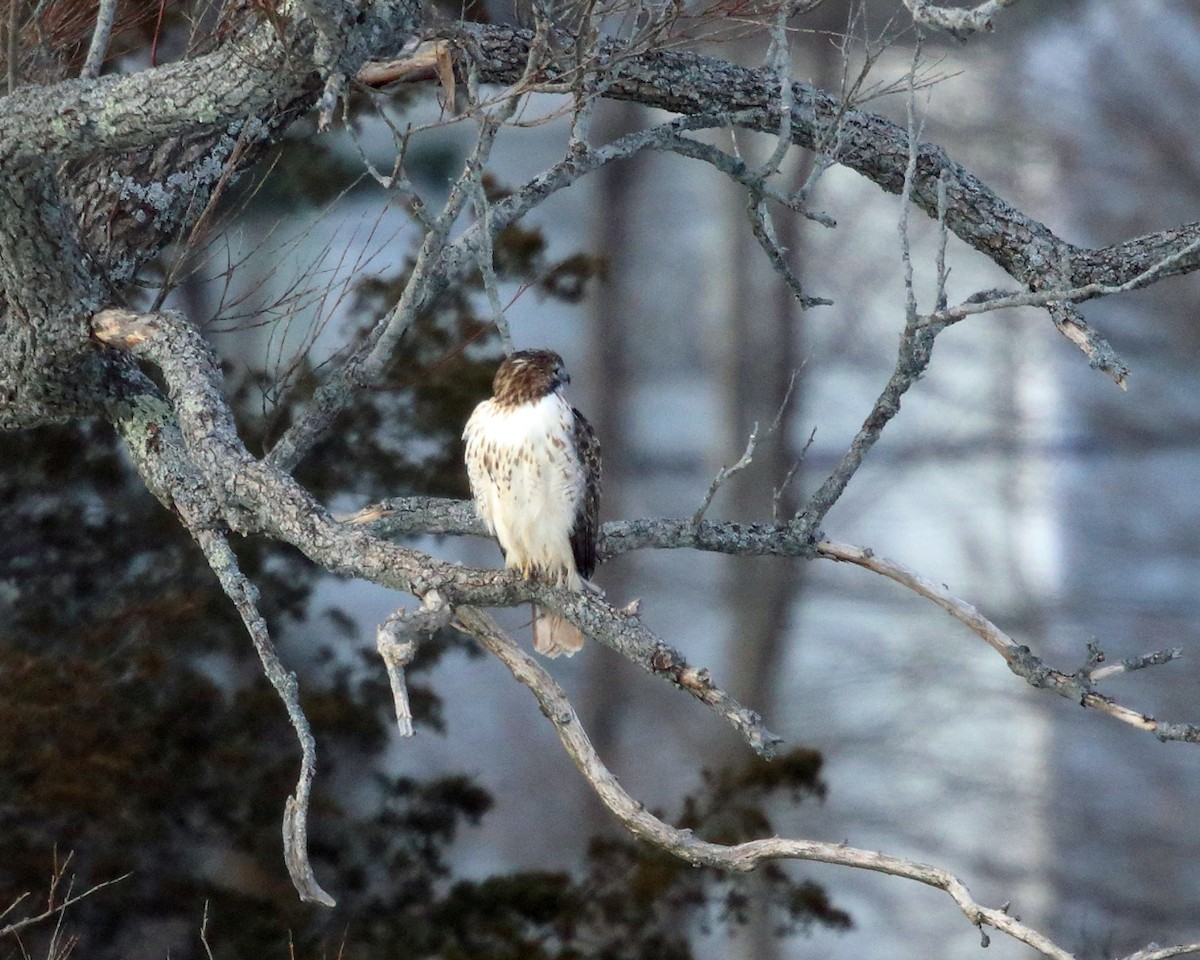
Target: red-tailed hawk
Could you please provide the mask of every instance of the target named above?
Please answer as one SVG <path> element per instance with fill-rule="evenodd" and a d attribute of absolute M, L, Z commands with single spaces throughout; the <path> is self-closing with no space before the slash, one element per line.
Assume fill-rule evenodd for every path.
<path fill-rule="evenodd" d="M 562 387 L 571 381 L 558 354 L 547 350 L 517 351 L 502 362 L 493 380 L 493 397 L 478 404 L 464 428 L 467 470 L 478 514 L 498 540 L 508 567 L 579 592 L 595 568 L 601 465 L 600 446 L 589 423 L 562 395 Z M 582 647 L 583 635 L 561 616 L 534 608 L 534 648 L 546 656 L 571 655 Z"/>

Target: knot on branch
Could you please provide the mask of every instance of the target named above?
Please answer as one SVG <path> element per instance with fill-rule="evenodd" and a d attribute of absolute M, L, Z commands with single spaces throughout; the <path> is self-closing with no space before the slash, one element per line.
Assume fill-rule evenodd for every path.
<path fill-rule="evenodd" d="M 99 312 L 92 318 L 91 325 L 93 336 L 100 342 L 111 347 L 133 351 L 161 331 L 156 314 L 140 314 L 120 308 L 109 308 Z"/>
<path fill-rule="evenodd" d="M 404 671 L 416 654 L 420 638 L 429 636 L 448 624 L 452 615 L 452 608 L 436 590 L 430 590 L 425 595 L 422 607 L 418 610 L 399 609 L 387 618 L 377 629 L 377 649 L 385 664 L 393 696 L 398 727 L 401 736 L 408 738 L 414 735 L 413 720 Z"/>
<path fill-rule="evenodd" d="M 1183 723 L 1171 723 L 1159 722 L 1155 734 L 1161 742 L 1174 741 L 1200 743 L 1200 726 Z"/>
<path fill-rule="evenodd" d="M 1047 689 L 1057 686 L 1054 682 L 1054 672 L 1025 645 L 1019 645 L 1009 651 L 1009 662 L 1014 671 L 1034 687 Z"/>

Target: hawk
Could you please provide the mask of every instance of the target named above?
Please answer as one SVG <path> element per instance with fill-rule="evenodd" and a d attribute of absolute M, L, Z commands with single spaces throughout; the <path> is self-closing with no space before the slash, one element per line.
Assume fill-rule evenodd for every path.
<path fill-rule="evenodd" d="M 601 449 L 589 422 L 563 397 L 562 388 L 571 381 L 558 354 L 548 350 L 516 351 L 500 364 L 493 382 L 493 396 L 477 405 L 465 427 L 466 464 L 476 510 L 501 547 L 507 567 L 577 592 L 583 589 L 595 566 L 601 472 Z M 534 649 L 547 656 L 572 655 L 582 647 L 583 637 L 579 630 L 559 615 L 534 606 Z"/>

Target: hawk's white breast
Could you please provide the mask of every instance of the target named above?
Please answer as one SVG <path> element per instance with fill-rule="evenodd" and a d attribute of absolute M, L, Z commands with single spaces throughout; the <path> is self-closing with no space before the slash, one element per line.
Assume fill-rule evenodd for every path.
<path fill-rule="evenodd" d="M 537 570 L 577 590 L 580 586 L 569 536 L 584 493 L 585 475 L 574 444 L 574 415 L 570 404 L 556 391 L 534 402 L 500 408 L 491 399 L 478 404 L 462 434 L 467 442 L 466 461 L 477 512 L 505 549 L 507 567 Z"/>

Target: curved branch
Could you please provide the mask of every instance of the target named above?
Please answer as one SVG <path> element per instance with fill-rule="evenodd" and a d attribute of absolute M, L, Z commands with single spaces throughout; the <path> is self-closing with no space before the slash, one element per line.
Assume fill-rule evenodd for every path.
<path fill-rule="evenodd" d="M 920 143 L 917 154 L 911 201 L 933 218 L 938 215 L 938 182 L 945 180 L 946 227 L 1015 278 L 1035 289 L 1064 282 L 1077 288 L 1093 283 L 1117 286 L 1167 260 L 1200 237 L 1200 223 L 1196 222 L 1101 248 L 1087 249 L 1065 243 L 1043 224 L 1010 205 L 935 144 Z M 603 88 L 603 96 L 631 101 L 685 115 L 724 113 L 736 115 L 734 124 L 773 135 L 780 131 L 778 79 L 772 70 L 748 68 L 688 52 L 660 50 L 626 57 L 618 46 L 599 44 L 594 62 L 612 71 Z M 867 177 L 889 193 L 901 193 L 909 154 L 907 130 L 884 117 L 861 110 L 846 110 L 833 98 L 809 84 L 793 82 L 791 140 L 809 150 L 836 142 L 835 161 Z M 459 57 L 473 56 L 484 82 L 515 84 L 524 72 L 533 33 L 509 27 L 477 24 L 456 24 L 437 27 L 431 34 L 452 41 Z M 1159 277 L 1184 274 L 1200 268 L 1200 253 L 1177 259 Z M 546 66 L 546 81 L 551 84 L 575 67 Z M 1068 277 L 1059 276 L 1064 250 L 1069 255 Z M 840 136 L 830 136 L 840 126 Z"/>
<path fill-rule="evenodd" d="M 426 594 L 421 610 L 411 611 L 401 607 L 376 628 L 377 649 L 384 663 L 391 689 L 399 733 L 406 738 L 414 736 L 413 720 L 404 670 L 411 662 L 416 653 L 419 640 L 434 633 L 450 621 L 453 612 L 435 590 Z"/>
<path fill-rule="evenodd" d="M 1011 671 L 1034 687 L 1045 689 L 1139 729 L 1152 733 L 1160 739 L 1200 743 L 1200 725 L 1164 722 L 1121 705 L 1094 691 L 1094 681 L 1103 677 L 1103 673 L 1088 668 L 1069 674 L 1049 667 L 1026 646 L 1018 644 L 970 604 L 952 594 L 945 588 L 896 562 L 876 555 L 869 549 L 822 540 L 816 546 L 817 555 L 832 560 L 851 563 L 887 577 L 931 601 L 964 624 L 1000 654 Z M 1164 653 L 1150 657 L 1142 666 L 1166 662 L 1174 658 Z"/>
<path fill-rule="evenodd" d="M 302 900 L 332 907 L 337 903 L 317 882 L 308 854 L 307 831 L 307 815 L 316 761 L 316 744 L 308 721 L 299 702 L 299 691 L 296 676 L 285 668 L 279 658 L 269 634 L 266 623 L 257 607 L 257 590 L 239 569 L 236 557 L 223 535 L 211 530 L 192 531 L 203 551 L 225 594 L 232 600 L 240 615 L 263 665 L 264 672 L 284 704 L 301 748 L 301 769 L 294 795 L 287 798 L 283 820 L 283 837 L 285 862 L 294 885 Z"/>
<path fill-rule="evenodd" d="M 533 693 L 543 713 L 554 726 L 570 758 L 606 806 L 626 828 L 640 838 L 690 863 L 747 873 L 765 861 L 785 859 L 812 861 L 863 869 L 912 880 L 944 891 L 972 925 L 995 929 L 1055 960 L 1073 960 L 1073 956 L 1046 936 L 1007 912 L 1006 907 L 988 908 L 976 902 L 961 879 L 941 868 L 843 844 L 775 837 L 730 845 L 707 842 L 694 836 L 691 831 L 674 828 L 647 811 L 644 805 L 630 797 L 597 755 L 568 697 L 554 679 L 481 611 L 463 606 L 457 610 L 459 621 Z M 1200 951 L 1200 943 L 1161 950 L 1155 946 L 1132 955 L 1126 960 L 1157 960 Z"/>

